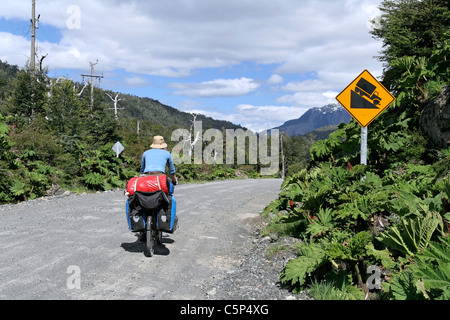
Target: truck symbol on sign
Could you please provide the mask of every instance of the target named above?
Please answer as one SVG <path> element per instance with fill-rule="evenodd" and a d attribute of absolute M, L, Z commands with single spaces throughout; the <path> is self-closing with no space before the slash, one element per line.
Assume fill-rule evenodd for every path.
<path fill-rule="evenodd" d="M 372 84 L 363 78 L 361 78 L 357 83 L 354 91 L 351 91 L 351 108 L 368 109 L 378 109 L 377 105 L 379 105 L 382 99 L 378 96 L 378 92 L 376 90 L 376 86 Z"/>

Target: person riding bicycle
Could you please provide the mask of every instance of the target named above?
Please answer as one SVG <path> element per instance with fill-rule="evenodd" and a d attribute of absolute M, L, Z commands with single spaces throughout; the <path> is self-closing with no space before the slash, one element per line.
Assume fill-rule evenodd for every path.
<path fill-rule="evenodd" d="M 151 144 L 150 149 L 144 152 L 142 157 L 140 171 L 141 174 L 140 177 L 149 176 L 159 176 L 165 174 L 166 166 L 168 166 L 169 174 L 171 178 L 173 185 L 177 185 L 176 171 L 171 153 L 166 150 L 167 146 L 162 136 L 154 136 L 152 146 Z M 140 241 L 145 241 L 146 237 L 146 233 L 141 231 L 138 237 Z"/>
<path fill-rule="evenodd" d="M 142 157 L 140 170 L 141 176 L 153 175 L 158 176 L 165 174 L 166 166 L 167 165 L 172 182 L 175 186 L 177 184 L 176 171 L 171 153 L 166 150 L 167 146 L 162 136 L 155 136 L 149 150 L 145 151 Z"/>

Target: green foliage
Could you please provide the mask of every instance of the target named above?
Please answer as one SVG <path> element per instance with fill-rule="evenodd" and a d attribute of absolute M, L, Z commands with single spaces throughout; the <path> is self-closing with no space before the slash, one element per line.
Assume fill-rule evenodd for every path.
<path fill-rule="evenodd" d="M 20 196 L 25 194 L 26 193 L 25 189 L 25 185 L 22 181 L 18 180 L 14 180 L 9 190 L 15 196 Z"/>
<path fill-rule="evenodd" d="M 380 60 L 390 63 L 397 58 L 410 55 L 425 57 L 430 57 L 434 48 L 448 38 L 448 30 L 450 18 L 450 9 L 446 0 L 385 0 L 380 4 L 381 16 L 374 19 L 373 23 L 374 29 L 370 32 L 374 38 L 379 39 L 383 41 L 383 51 Z"/>
<path fill-rule="evenodd" d="M 317 214 L 317 219 L 314 220 L 313 223 L 309 224 L 306 231 L 308 233 L 313 237 L 316 236 L 321 235 L 331 230 L 336 224 L 333 219 L 333 213 L 331 209 L 327 208 L 324 209 L 320 208 L 318 213 Z"/>
<path fill-rule="evenodd" d="M 280 277 L 281 281 L 285 283 L 289 283 L 292 285 L 297 285 L 302 286 L 306 283 L 306 279 L 313 272 L 325 263 L 326 263 L 326 256 L 324 248 L 320 243 L 312 243 L 308 245 L 301 244 L 298 248 L 298 258 L 294 259 L 288 261 L 285 268 L 281 271 Z"/>
<path fill-rule="evenodd" d="M 309 292 L 312 297 L 317 300 L 364 300 L 364 294 L 357 287 L 352 285 L 345 281 L 344 280 L 340 286 L 336 281 L 321 281 L 313 280 L 309 287 Z"/>
<path fill-rule="evenodd" d="M 416 255 L 416 264 L 410 266 L 413 271 L 415 276 L 423 283 L 425 291 L 424 295 L 429 298 L 431 297 L 448 300 L 450 297 L 450 242 L 448 238 L 441 238 L 439 242 L 430 242 L 428 248 Z"/>
<path fill-rule="evenodd" d="M 398 300 L 423 300 L 424 298 L 420 288 L 418 285 L 420 285 L 415 278 L 413 271 L 408 269 L 394 277 L 389 285 L 385 285 L 386 290 L 393 299 Z"/>
<path fill-rule="evenodd" d="M 434 50 L 430 58 L 422 56 L 417 57 L 413 56 L 403 56 L 392 61 L 391 66 L 397 69 L 401 74 L 399 78 L 391 83 L 398 94 L 394 105 L 413 105 L 418 107 L 418 102 L 424 101 L 430 97 L 435 97 L 442 91 L 442 86 L 449 77 L 448 61 L 446 69 L 443 65 L 450 51 L 450 45 L 447 41 L 442 49 Z"/>
<path fill-rule="evenodd" d="M 85 108 L 73 89 L 74 85 L 73 81 L 65 80 L 63 82 L 54 84 L 51 93 L 46 109 L 46 113 L 49 125 L 52 129 L 60 135 L 62 135 L 70 137 L 82 135 L 85 123 L 88 117 L 87 112 L 89 109 Z"/>
<path fill-rule="evenodd" d="M 323 139 L 327 137 L 316 137 L 315 135 L 311 134 L 304 136 L 296 136 L 290 137 L 282 133 L 283 145 L 283 152 L 285 161 L 286 171 L 286 177 L 297 172 L 304 168 L 306 168 L 310 160 L 310 148 L 314 143 L 316 139 Z"/>
<path fill-rule="evenodd" d="M 32 122 L 36 116 L 44 111 L 46 103 L 47 85 L 47 79 L 45 74 L 41 72 L 35 74 L 28 70 L 23 70 L 18 73 L 17 79 L 15 85 L 15 89 L 12 93 L 11 102 L 11 106 L 9 111 L 19 123 Z"/>
<path fill-rule="evenodd" d="M 341 260 L 343 261 L 348 260 L 355 261 L 362 260 L 366 255 L 366 247 L 371 241 L 371 237 L 368 233 L 363 231 L 364 232 L 360 232 L 346 242 L 342 243 L 333 243 L 328 246 L 326 252 L 329 258 L 335 260 Z"/>
<path fill-rule="evenodd" d="M 112 149 L 113 143 L 109 143 L 99 149 L 95 149 L 93 150 L 83 145 L 79 145 L 81 170 L 85 184 L 94 190 L 109 190 L 115 188 L 120 188 L 124 186 L 127 180 L 137 175 L 137 171 L 129 170 L 126 165 L 128 158 L 117 158 L 113 150 Z"/>
<path fill-rule="evenodd" d="M 437 212 L 428 212 L 424 217 L 420 216 L 413 219 L 411 218 L 402 218 L 399 223 L 391 227 L 383 233 L 377 239 L 391 248 L 408 255 L 413 255 L 427 247 L 433 234 L 435 232 L 439 225 L 442 225 L 442 218 Z"/>
<path fill-rule="evenodd" d="M 422 299 L 447 300 L 450 298 L 450 245 L 448 237 L 446 238 L 440 238 L 438 242 L 430 242 L 428 248 L 416 254 L 411 264 L 405 269 L 395 274 L 392 280 L 388 283 L 383 283 L 384 289 L 388 293 L 388 298 L 399 300 L 418 300 Z"/>
<path fill-rule="evenodd" d="M 355 165 L 359 162 L 360 126 L 354 121 L 342 125 L 326 139 L 315 143 L 310 150 L 310 163 L 306 168 L 290 174 L 285 180 L 278 198 L 267 207 L 264 214 L 271 218 L 265 232 L 278 232 L 303 239 L 297 258 L 289 261 L 280 273 L 280 279 L 298 291 L 308 289 L 318 299 L 350 299 L 345 288 L 353 288 L 359 295 L 368 293 L 366 269 L 373 265 L 383 270 L 382 289 L 378 297 L 389 299 L 449 299 L 450 268 L 449 263 L 450 173 L 448 165 L 450 158 L 449 148 L 437 151 L 420 129 L 419 119 L 424 103 L 437 97 L 441 90 L 450 81 L 448 30 L 450 10 L 444 1 L 393 0 L 381 4 L 382 15 L 372 33 L 375 37 L 383 39 L 385 44 L 382 60 L 388 63 L 383 82 L 397 97 L 396 104 L 377 118 L 370 126 L 368 139 L 369 161 L 367 166 Z M 344 272 L 348 275 L 345 286 L 335 279 Z"/>

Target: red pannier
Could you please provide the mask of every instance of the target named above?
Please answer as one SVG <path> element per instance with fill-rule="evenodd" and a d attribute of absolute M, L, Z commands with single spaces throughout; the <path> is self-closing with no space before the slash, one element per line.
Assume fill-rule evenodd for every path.
<path fill-rule="evenodd" d="M 153 176 L 135 177 L 129 180 L 128 180 L 126 189 L 129 196 L 133 196 L 135 191 L 146 192 L 153 192 L 161 190 L 166 193 L 169 193 L 169 183 L 167 175 L 161 175 L 159 176 Z"/>

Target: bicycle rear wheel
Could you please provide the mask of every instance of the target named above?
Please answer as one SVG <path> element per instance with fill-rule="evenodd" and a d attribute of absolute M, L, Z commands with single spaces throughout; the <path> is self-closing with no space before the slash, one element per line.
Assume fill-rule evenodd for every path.
<path fill-rule="evenodd" d="M 155 241 L 153 234 L 154 230 L 153 223 L 152 215 L 150 213 L 147 217 L 146 228 L 146 256 L 151 257 L 152 257 L 154 253 L 154 249 Z"/>

